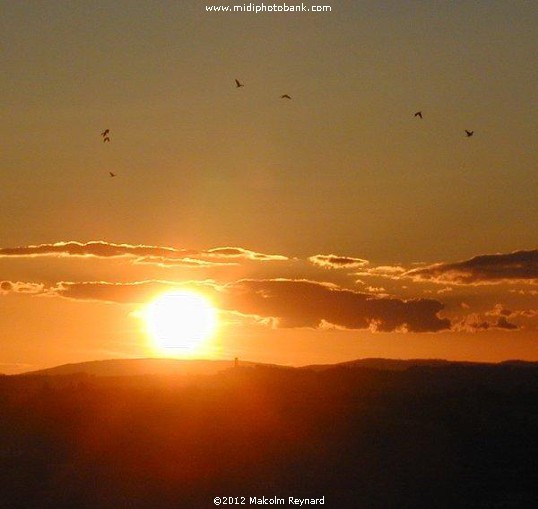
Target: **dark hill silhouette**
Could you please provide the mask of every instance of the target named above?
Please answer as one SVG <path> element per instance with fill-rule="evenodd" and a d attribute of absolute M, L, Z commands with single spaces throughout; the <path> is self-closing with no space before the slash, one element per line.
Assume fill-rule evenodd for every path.
<path fill-rule="evenodd" d="M 410 368 L 423 367 L 476 366 L 491 366 L 507 364 L 515 364 L 523 366 L 538 366 L 538 362 L 531 362 L 514 360 L 504 361 L 500 363 L 473 362 L 467 361 L 452 361 L 441 359 L 398 359 L 376 358 L 365 358 L 333 364 L 319 364 L 303 366 L 303 369 L 311 369 L 317 371 L 322 371 L 336 367 L 349 368 L 365 368 L 385 371 L 404 371 Z"/>
<path fill-rule="evenodd" d="M 454 362 L 440 359 L 397 359 L 375 358 L 365 358 L 329 365 L 313 365 L 305 366 L 305 368 L 321 371 L 337 367 L 345 367 L 349 368 L 360 367 L 372 369 L 395 371 L 402 371 L 414 366 L 445 366 L 450 364 L 454 364 Z"/>
<path fill-rule="evenodd" d="M 244 364 L 209 375 L 186 377 L 187 382 L 176 383 L 175 368 L 170 375 L 92 376 L 75 371 L 64 376 L 33 375 L 0 377 L 0 509 L 165 509 L 214 507 L 214 496 L 247 497 L 245 507 L 253 507 L 249 497 L 324 498 L 325 508 L 409 509 L 524 508 L 538 507 L 536 456 L 538 452 L 538 363 L 509 362 L 498 364 L 398 361 L 381 370 L 380 360 L 336 365 L 320 370 Z M 144 366 L 161 364 L 158 359 L 137 360 Z M 223 367 L 232 365 L 203 363 L 199 366 Z M 392 369 L 407 363 L 407 369 Z M 181 365 L 165 359 L 169 366 Z"/>
<path fill-rule="evenodd" d="M 114 376 L 159 375 L 163 376 L 174 375 L 212 375 L 224 370 L 234 367 L 234 360 L 175 359 L 165 358 L 138 358 L 134 359 L 109 359 L 67 364 L 39 370 L 22 373 L 16 376 L 40 375 L 59 376 L 82 374 L 94 376 Z M 316 371 L 323 371 L 336 368 L 365 368 L 386 371 L 403 371 L 413 367 L 481 366 L 492 366 L 497 365 L 491 363 L 459 362 L 437 359 L 401 359 L 365 358 L 333 364 L 318 364 L 301 366 L 295 369 L 306 369 Z M 289 366 L 261 363 L 239 360 L 240 367 L 268 366 L 279 367 L 283 369 L 294 369 Z M 510 360 L 498 364 L 521 366 L 538 366 L 538 363 Z"/>
<path fill-rule="evenodd" d="M 158 375 L 211 375 L 234 366 L 234 360 L 173 359 L 165 358 L 138 358 L 136 359 L 116 359 L 100 360 L 68 364 L 24 373 L 18 376 L 36 375 L 59 376 L 82 374 L 97 376 L 115 376 Z M 251 366 L 257 364 L 241 360 L 241 365 Z"/>

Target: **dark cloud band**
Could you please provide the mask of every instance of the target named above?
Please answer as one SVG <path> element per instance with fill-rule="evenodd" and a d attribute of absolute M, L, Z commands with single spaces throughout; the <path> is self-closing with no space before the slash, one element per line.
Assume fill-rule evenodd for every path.
<path fill-rule="evenodd" d="M 146 303 L 160 293 L 179 289 L 198 291 L 209 297 L 217 307 L 229 311 L 235 311 L 245 314 L 274 318 L 279 327 L 321 327 L 324 322 L 348 329 L 369 329 L 382 332 L 407 331 L 412 332 L 434 332 L 450 328 L 450 320 L 437 316 L 444 306 L 439 301 L 428 299 L 404 300 L 393 298 L 380 298 L 368 294 L 342 289 L 332 285 L 304 280 L 242 280 L 222 286 L 209 282 L 186 282 L 180 284 L 162 281 L 151 281 L 123 284 L 116 284 L 105 282 L 61 283 L 53 290 L 54 294 L 68 298 L 98 300 L 125 303 Z"/>
<path fill-rule="evenodd" d="M 440 263 L 407 271 L 404 276 L 420 281 L 428 281 L 441 283 L 464 284 L 489 284 L 505 282 L 522 282 L 534 284 L 538 284 L 538 250 L 530 250 L 528 251 L 518 251 L 506 254 L 481 255 L 462 262 L 450 263 Z"/>

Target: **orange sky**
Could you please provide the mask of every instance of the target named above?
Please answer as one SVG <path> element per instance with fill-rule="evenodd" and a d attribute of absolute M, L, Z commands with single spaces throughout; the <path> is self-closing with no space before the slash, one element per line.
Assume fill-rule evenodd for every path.
<path fill-rule="evenodd" d="M 207 296 L 219 310 L 220 326 L 205 353 L 217 359 L 234 357 L 293 365 L 342 361 L 362 357 L 428 357 L 495 361 L 517 358 L 538 361 L 538 193 L 535 110 L 538 72 L 532 62 L 538 46 L 538 10 L 529 2 L 327 2 L 332 12 L 299 14 L 205 13 L 204 2 L 125 2 L 12 2 L 2 7 L 2 114 L 0 164 L 0 372 L 11 373 L 64 363 L 106 358 L 156 356 L 138 313 L 161 292 L 188 286 Z M 103 143 L 100 132 L 110 128 L 110 143 Z M 208 1 L 207 6 L 239 3 Z"/>

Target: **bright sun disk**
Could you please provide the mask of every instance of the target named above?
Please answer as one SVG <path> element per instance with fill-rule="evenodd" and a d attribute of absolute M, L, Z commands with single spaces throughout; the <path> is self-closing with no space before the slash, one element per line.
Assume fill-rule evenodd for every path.
<path fill-rule="evenodd" d="M 169 354 L 199 350 L 202 345 L 213 334 L 216 323 L 216 311 L 207 299 L 195 293 L 182 291 L 162 295 L 148 305 L 145 315 L 146 327 L 156 346 L 160 350 Z"/>

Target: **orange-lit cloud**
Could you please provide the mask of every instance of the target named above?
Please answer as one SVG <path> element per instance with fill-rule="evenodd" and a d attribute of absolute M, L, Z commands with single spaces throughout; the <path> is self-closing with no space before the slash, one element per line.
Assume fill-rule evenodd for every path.
<path fill-rule="evenodd" d="M 242 258 L 259 261 L 283 261 L 288 260 L 288 257 L 281 255 L 259 253 L 246 249 L 238 247 L 219 247 L 217 248 L 213 248 L 206 251 L 201 251 L 199 256 L 222 258 Z"/>
<path fill-rule="evenodd" d="M 115 283 L 103 281 L 83 282 L 61 282 L 42 291 L 48 295 L 67 298 L 120 303 L 144 303 L 153 299 L 156 295 L 176 289 L 186 289 L 204 294 L 220 309 L 258 317 L 258 320 L 274 323 L 279 327 L 287 328 L 302 327 L 320 328 L 329 323 L 336 327 L 351 329 L 367 329 L 383 332 L 403 331 L 416 332 L 434 332 L 450 328 L 450 321 L 437 315 L 444 308 L 441 302 L 429 299 L 402 300 L 395 298 L 381 298 L 371 294 L 342 289 L 336 285 L 305 280 L 278 279 L 264 280 L 245 279 L 219 286 L 214 281 L 190 281 L 178 282 L 153 280 L 127 283 Z"/>
<path fill-rule="evenodd" d="M 496 304 L 493 309 L 484 313 L 488 316 L 496 317 L 499 319 L 511 319 L 515 318 L 524 319 L 532 319 L 538 316 L 538 309 L 531 309 L 513 310 L 507 309 L 504 305 L 500 304 Z"/>
<path fill-rule="evenodd" d="M 315 265 L 326 268 L 335 269 L 342 269 L 362 267 L 368 265 L 368 261 L 363 259 L 345 256 L 338 256 L 333 254 L 327 255 L 318 254 L 310 257 L 309 256 L 308 260 Z"/>
<path fill-rule="evenodd" d="M 201 291 L 204 293 L 213 292 L 215 287 L 214 282 L 194 281 L 178 282 L 155 280 L 148 280 L 146 281 L 126 282 L 116 283 L 104 281 L 76 282 L 60 282 L 47 290 L 47 294 L 73 299 L 91 300 L 125 304 L 134 303 L 140 304 L 149 302 L 160 294 L 176 290 L 182 290 Z"/>
<path fill-rule="evenodd" d="M 142 245 L 119 244 L 100 241 L 92 241 L 84 243 L 73 241 L 66 242 L 58 242 L 50 244 L 44 244 L 24 246 L 12 248 L 6 247 L 0 249 L 0 257 L 19 257 L 42 256 L 92 256 L 105 258 L 109 257 L 134 256 L 138 257 L 147 256 L 154 256 L 173 257 L 186 254 L 187 250 L 179 250 L 172 248 Z"/>
<path fill-rule="evenodd" d="M 492 329 L 515 330 L 521 328 L 516 324 L 508 321 L 507 317 L 503 316 L 498 317 L 495 321 L 489 321 L 483 318 L 478 313 L 474 313 L 464 317 L 463 319 L 454 322 L 453 326 L 453 330 L 460 332 L 475 332 L 484 331 Z"/>
<path fill-rule="evenodd" d="M 492 309 L 485 312 L 483 316 L 478 313 L 472 313 L 463 317 L 462 319 L 454 322 L 454 331 L 473 332 L 483 331 L 491 329 L 516 330 L 520 329 L 520 326 L 510 320 L 517 317 L 529 319 L 534 317 L 534 310 L 514 311 L 508 309 L 501 304 L 496 304 Z"/>
<path fill-rule="evenodd" d="M 439 301 L 427 299 L 410 300 L 406 301 L 395 298 L 380 298 L 367 294 L 339 288 L 335 285 L 326 284 L 305 280 L 275 279 L 277 280 L 243 280 L 226 285 L 224 295 L 227 304 L 245 313 L 276 318 L 280 327 L 306 327 L 319 328 L 323 322 L 350 329 L 368 329 L 375 323 L 375 330 L 384 332 L 404 330 L 415 332 L 433 332 L 450 328 L 450 321 L 439 317 L 438 313 L 442 310 L 443 306 Z"/>
<path fill-rule="evenodd" d="M 153 265 L 161 267 L 174 267 L 197 268 L 238 265 L 237 262 L 227 262 L 223 261 L 219 262 L 215 261 L 211 261 L 195 258 L 187 257 L 177 258 L 173 258 L 158 256 L 147 256 L 135 259 L 134 264 Z"/>
<path fill-rule="evenodd" d="M 117 244 L 98 241 L 83 243 L 73 241 L 16 248 L 0 248 L 0 257 L 93 257 L 106 258 L 125 257 L 130 263 L 199 268 L 209 266 L 255 264 L 248 266 L 249 279 L 241 279 L 247 272 L 240 269 L 221 273 L 218 280 L 197 278 L 189 275 L 186 280 L 171 281 L 166 278 L 130 282 L 90 281 L 62 281 L 55 283 L 40 281 L 21 282 L 17 279 L 0 282 L 0 293 L 37 294 L 67 298 L 129 304 L 144 304 L 164 292 L 189 289 L 204 294 L 220 310 L 276 327 L 282 327 L 333 328 L 387 332 L 434 332 L 443 330 L 474 331 L 493 329 L 512 330 L 535 327 L 536 310 L 523 299 L 508 300 L 508 307 L 498 304 L 492 309 L 491 297 L 471 296 L 480 290 L 471 286 L 489 283 L 512 282 L 538 283 L 538 250 L 479 256 L 457 263 L 441 263 L 409 269 L 397 264 L 370 267 L 368 260 L 331 254 L 313 256 L 299 261 L 282 255 L 265 254 L 238 247 L 220 247 L 204 250 L 191 250 L 143 245 Z M 425 298 L 410 298 L 411 291 L 406 286 L 405 299 L 398 295 L 394 282 L 403 280 L 444 284 L 428 288 Z M 365 283 L 361 291 L 350 289 L 350 280 L 359 274 L 366 277 L 384 278 L 384 282 Z M 462 298 L 473 299 L 472 307 L 456 310 Z M 499 286 L 498 302 L 511 292 Z M 293 260 L 293 264 L 258 264 L 273 261 Z M 333 283 L 320 283 L 322 271 Z M 347 268 L 353 271 L 325 271 L 326 268 Z M 525 295 L 532 290 L 526 285 Z M 455 285 L 470 285 L 464 289 Z M 522 311 L 511 311 L 517 306 Z M 443 316 L 444 302 L 447 307 Z"/>
<path fill-rule="evenodd" d="M 512 315 L 513 313 L 512 311 L 506 308 L 501 304 L 496 304 L 493 308 L 492 310 L 486 312 L 487 317 L 488 316 L 493 316 L 498 317 L 503 316 L 507 317 Z"/>
<path fill-rule="evenodd" d="M 406 273 L 406 269 L 398 265 L 394 266 L 384 265 L 385 266 L 380 266 L 365 268 L 354 274 L 357 276 L 364 276 L 379 277 L 391 279 L 400 279 L 403 274 Z"/>
<path fill-rule="evenodd" d="M 427 281 L 445 284 L 464 284 L 469 285 L 492 284 L 504 282 L 538 284 L 538 250 L 531 250 L 527 251 L 518 251 L 506 254 L 480 255 L 465 261 L 453 263 L 440 263 L 407 271 L 404 275 L 418 281 Z"/>
<path fill-rule="evenodd" d="M 11 292 L 15 293 L 32 294 L 36 294 L 44 292 L 44 285 L 40 283 L 24 282 L 0 281 L 0 294 L 6 294 Z"/>
<path fill-rule="evenodd" d="M 0 257 L 74 256 L 81 257 L 95 257 L 102 258 L 123 257 L 132 258 L 137 263 L 154 264 L 162 266 L 173 266 L 202 267 L 234 263 L 230 260 L 242 259 L 254 261 L 283 261 L 289 258 L 280 255 L 260 253 L 239 247 L 219 247 L 206 250 L 191 250 L 157 246 L 143 245 L 119 244 L 102 241 L 92 241 L 84 243 L 73 241 L 33 245 L 11 248 L 7 247 L 0 248 Z"/>

